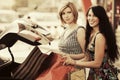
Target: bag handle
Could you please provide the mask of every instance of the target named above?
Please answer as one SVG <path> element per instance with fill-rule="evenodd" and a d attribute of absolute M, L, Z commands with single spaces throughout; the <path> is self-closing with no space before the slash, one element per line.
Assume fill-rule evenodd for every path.
<path fill-rule="evenodd" d="M 12 52 L 9 46 L 8 49 L 8 50 L 11 56 L 12 60 L 13 63 L 14 61 L 14 57 Z"/>

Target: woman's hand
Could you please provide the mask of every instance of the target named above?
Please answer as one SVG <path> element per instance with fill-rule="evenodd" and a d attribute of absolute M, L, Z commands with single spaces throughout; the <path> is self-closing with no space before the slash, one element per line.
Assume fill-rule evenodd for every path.
<path fill-rule="evenodd" d="M 66 53 L 60 52 L 61 61 L 63 65 L 67 64 L 65 62 L 67 58 L 70 58 L 70 55 Z"/>
<path fill-rule="evenodd" d="M 64 64 L 67 65 L 76 65 L 76 61 L 71 58 L 70 56 L 66 56 L 66 58 Z"/>

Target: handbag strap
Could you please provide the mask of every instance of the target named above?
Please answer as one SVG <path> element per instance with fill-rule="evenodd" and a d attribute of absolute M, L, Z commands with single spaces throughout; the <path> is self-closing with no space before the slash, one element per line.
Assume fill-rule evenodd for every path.
<path fill-rule="evenodd" d="M 9 46 L 8 49 L 8 50 L 11 56 L 12 60 L 13 63 L 14 61 L 14 57 L 12 52 Z"/>

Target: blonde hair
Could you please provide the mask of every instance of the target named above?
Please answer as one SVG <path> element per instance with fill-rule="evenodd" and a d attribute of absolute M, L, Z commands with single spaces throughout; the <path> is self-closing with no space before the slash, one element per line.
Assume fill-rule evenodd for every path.
<path fill-rule="evenodd" d="M 76 23 L 78 18 L 78 11 L 74 3 L 70 2 L 65 2 L 59 7 L 58 11 L 58 15 L 63 25 L 64 23 L 65 25 L 65 22 L 62 17 L 62 14 L 63 10 L 69 7 L 71 10 L 74 16 L 74 21 L 72 22 Z"/>

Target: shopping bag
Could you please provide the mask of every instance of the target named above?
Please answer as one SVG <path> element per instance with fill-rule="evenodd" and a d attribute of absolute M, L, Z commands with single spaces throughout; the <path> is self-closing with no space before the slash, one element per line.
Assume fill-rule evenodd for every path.
<path fill-rule="evenodd" d="M 26 59 L 18 68 L 13 74 L 13 76 L 12 74 L 13 79 L 26 80 L 33 80 L 39 75 L 39 71 L 41 68 L 42 64 L 44 61 L 48 56 L 48 55 L 42 53 L 38 47 L 36 45 L 35 48 L 31 51 L 29 55 Z"/>
<path fill-rule="evenodd" d="M 68 80 L 68 74 L 69 72 L 74 70 L 74 66 L 70 65 L 63 65 L 63 61 L 61 56 L 55 53 L 52 53 L 52 56 L 48 59 L 51 59 L 47 62 L 49 62 L 49 68 L 48 68 L 39 75 L 36 79 L 37 80 Z"/>
<path fill-rule="evenodd" d="M 68 76 L 68 80 L 86 80 L 85 71 L 85 69 L 75 69 L 75 70 L 69 73 Z"/>

